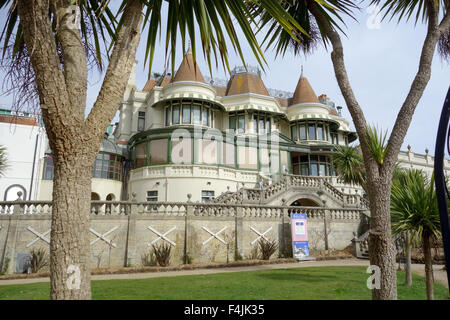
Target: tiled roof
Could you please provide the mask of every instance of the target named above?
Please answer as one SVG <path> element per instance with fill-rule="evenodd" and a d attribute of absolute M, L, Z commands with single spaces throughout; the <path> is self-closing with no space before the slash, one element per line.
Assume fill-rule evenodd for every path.
<path fill-rule="evenodd" d="M 141 89 L 143 90 L 141 91 L 150 92 L 156 84 L 156 80 L 152 79 L 148 79 L 148 80 L 145 85 L 143 89 Z"/>
<path fill-rule="evenodd" d="M 206 83 L 200 71 L 198 64 L 194 63 L 192 54 L 189 50 L 185 55 L 181 64 L 176 73 L 174 79 L 173 77 L 172 82 L 183 81 L 193 81 Z"/>
<path fill-rule="evenodd" d="M 0 122 L 7 123 L 22 125 L 39 126 L 34 118 L 26 118 L 22 117 L 8 116 L 0 115 Z"/>
<path fill-rule="evenodd" d="M 222 97 L 226 95 L 226 89 L 225 87 L 213 86 L 213 87 L 216 91 L 216 95 Z"/>
<path fill-rule="evenodd" d="M 299 80 L 292 99 L 290 105 L 294 105 L 304 103 L 320 103 L 309 82 L 306 77 L 305 78 L 302 74 Z"/>
<path fill-rule="evenodd" d="M 276 99 L 279 103 L 281 107 L 287 107 L 289 104 L 289 100 L 288 98 L 284 98 L 276 97 Z"/>
<path fill-rule="evenodd" d="M 227 96 L 235 95 L 245 93 L 253 93 L 267 96 L 271 96 L 270 95 L 262 80 L 258 75 L 249 73 L 236 73 L 230 80 L 226 92 Z"/>

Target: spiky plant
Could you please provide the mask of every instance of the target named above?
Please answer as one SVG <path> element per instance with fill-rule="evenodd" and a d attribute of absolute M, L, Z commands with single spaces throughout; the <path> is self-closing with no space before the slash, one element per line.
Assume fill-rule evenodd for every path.
<path fill-rule="evenodd" d="M 353 183 L 361 185 L 364 188 L 366 178 L 363 159 L 360 150 L 358 146 L 337 146 L 335 149 L 335 153 L 333 156 L 333 161 L 335 168 L 336 172 L 341 179 L 346 183 Z"/>
<path fill-rule="evenodd" d="M 31 256 L 31 271 L 32 273 L 36 273 L 43 268 L 48 266 L 49 264 L 49 259 L 47 251 L 43 248 L 38 248 L 40 249 L 34 249 L 30 252 Z"/>
<path fill-rule="evenodd" d="M 262 239 L 258 241 L 258 244 L 262 260 L 269 260 L 271 256 L 275 253 L 278 248 L 278 244 L 277 244 L 276 240 L 268 240 Z"/>
<path fill-rule="evenodd" d="M 412 240 L 420 240 L 424 251 L 427 297 L 430 301 L 434 298 L 433 287 L 432 253 L 431 246 L 432 239 L 440 236 L 440 222 L 433 176 L 429 180 L 421 170 L 409 170 L 403 178 L 394 182 L 392 187 L 391 200 L 391 215 L 393 234 L 405 233 L 409 232 L 412 236 Z"/>
<path fill-rule="evenodd" d="M 160 266 L 165 267 L 169 265 L 170 261 L 171 248 L 172 248 L 170 244 L 164 242 L 158 245 L 152 245 L 154 254 L 157 262 Z"/>

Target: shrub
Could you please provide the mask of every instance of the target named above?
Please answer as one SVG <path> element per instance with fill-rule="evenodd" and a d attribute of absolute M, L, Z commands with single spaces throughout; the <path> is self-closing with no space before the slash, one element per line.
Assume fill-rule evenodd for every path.
<path fill-rule="evenodd" d="M 258 241 L 259 248 L 261 253 L 261 256 L 263 260 L 269 260 L 271 256 L 275 253 L 278 248 L 278 245 L 275 240 L 270 240 L 270 241 L 262 239 Z"/>
<path fill-rule="evenodd" d="M 259 260 L 260 258 L 259 248 L 257 244 L 256 246 L 253 246 L 249 256 L 248 259 L 253 260 Z"/>
<path fill-rule="evenodd" d="M 193 261 L 191 260 L 193 260 L 191 256 L 187 253 L 184 255 L 183 256 L 183 261 L 181 261 L 185 264 L 192 264 Z"/>
<path fill-rule="evenodd" d="M 6 274 L 7 271 L 9 266 L 10 260 L 10 258 L 6 258 L 4 262 L 4 263 L 0 269 L 0 275 L 2 275 Z"/>
<path fill-rule="evenodd" d="M 145 253 L 141 256 L 141 261 L 143 266 L 156 266 L 157 264 L 154 252 L 150 250 L 149 252 Z"/>
<path fill-rule="evenodd" d="M 242 255 L 236 250 L 235 253 L 234 261 L 242 261 L 243 259 Z"/>
<path fill-rule="evenodd" d="M 49 261 L 47 253 L 45 249 L 41 248 L 37 249 L 34 249 L 30 252 L 31 256 L 31 262 L 30 260 L 31 266 L 31 271 L 32 273 L 36 273 L 43 268 L 49 265 Z"/>
<path fill-rule="evenodd" d="M 156 260 L 159 265 L 163 267 L 168 266 L 170 262 L 171 245 L 164 242 L 157 246 L 153 245 L 152 244 L 154 255 L 155 253 Z"/>

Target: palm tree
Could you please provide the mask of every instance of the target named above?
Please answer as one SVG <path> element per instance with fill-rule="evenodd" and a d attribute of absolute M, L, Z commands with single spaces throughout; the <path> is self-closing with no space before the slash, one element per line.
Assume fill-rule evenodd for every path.
<path fill-rule="evenodd" d="M 365 179 L 366 179 L 363 159 L 360 150 L 359 146 L 342 146 L 340 145 L 335 148 L 335 152 L 333 155 L 333 162 L 337 175 L 342 179 L 344 183 L 351 184 L 358 184 L 362 186 L 365 191 Z"/>
<path fill-rule="evenodd" d="M 338 176 L 346 183 L 360 184 L 366 192 L 366 175 L 363 158 L 361 151 L 360 146 L 337 146 L 335 149 L 335 153 L 333 156 L 333 160 Z M 379 133 L 380 130 L 370 125 L 367 130 L 367 134 L 368 144 L 372 153 L 379 163 L 383 163 L 386 149 L 386 132 L 382 133 Z M 411 249 L 409 233 L 408 232 L 402 235 L 405 237 L 406 248 L 405 286 L 408 286 L 412 284 L 411 264 Z M 403 181 L 407 171 L 396 164 L 394 168 L 393 181 Z"/>
<path fill-rule="evenodd" d="M 3 176 L 7 167 L 7 158 L 6 147 L 2 146 L 0 146 L 0 177 Z"/>
<path fill-rule="evenodd" d="M 177 36 L 181 35 L 183 50 L 188 36 L 190 40 L 194 61 L 196 56 L 196 34 L 200 35 L 202 50 L 211 70 L 211 57 L 220 57 L 223 66 L 229 70 L 227 40 L 245 63 L 240 43 L 244 39 L 262 66 L 265 60 L 252 29 L 254 22 L 247 4 L 263 5 L 287 31 L 292 38 L 297 38 L 295 33 L 304 31 L 283 9 L 277 0 L 205 0 L 191 1 L 187 0 L 167 1 L 124 0 L 117 11 L 113 12 L 111 1 L 80 0 L 46 1 L 0 0 L 0 10 L 9 10 L 0 37 L 4 47 L 1 65 L 10 66 L 7 81 L 18 97 L 32 97 L 31 104 L 41 108 L 47 134 L 55 165 L 50 249 L 51 299 L 91 299 L 89 260 L 90 256 L 89 235 L 91 171 L 104 132 L 114 117 L 126 88 L 140 40 L 142 30 L 148 27 L 145 58 L 150 72 L 158 33 L 162 28 L 166 33 L 165 37 L 166 57 L 170 50 L 174 69 Z M 95 102 L 87 117 L 85 116 L 89 67 L 106 68 L 102 86 Z M 164 29 L 162 9 L 168 5 L 167 22 Z M 238 39 L 236 27 L 241 28 L 244 38 Z M 102 56 L 106 53 L 109 59 L 107 66 Z M 80 24 L 76 24 L 78 15 Z"/>
<path fill-rule="evenodd" d="M 438 238 L 440 234 L 440 225 L 436 194 L 434 184 L 434 176 L 429 180 L 421 170 L 410 170 L 405 174 L 404 179 L 394 181 L 392 188 L 391 199 L 391 215 L 393 231 L 394 234 L 407 233 L 411 233 L 413 240 L 421 240 L 424 255 L 427 293 L 427 299 L 431 300 L 434 298 L 433 287 L 433 280 L 432 257 L 431 242 L 433 238 Z"/>
<path fill-rule="evenodd" d="M 449 37 L 450 31 L 450 0 L 418 0 L 414 1 L 394 0 L 372 0 L 370 4 L 381 5 L 381 9 L 385 12 L 383 18 L 389 17 L 398 17 L 399 22 L 406 18 L 407 22 L 411 16 L 415 16 L 416 24 L 420 18 L 428 27 L 421 53 L 418 70 L 399 112 L 385 149 L 382 163 L 376 158 L 367 142 L 367 123 L 362 109 L 354 93 L 348 77 L 344 59 L 344 49 L 341 38 L 343 20 L 341 16 L 352 16 L 352 11 L 358 7 L 351 0 L 325 0 L 318 2 L 310 0 L 284 0 L 283 5 L 305 30 L 319 30 L 320 35 L 309 39 L 321 39 L 326 47 L 331 44 L 332 49 L 331 56 L 336 78 L 342 94 L 353 120 L 360 142 L 366 174 L 366 188 L 370 199 L 371 225 L 370 243 L 372 248 L 370 256 L 370 263 L 381 268 L 381 289 L 372 289 L 372 299 L 397 299 L 395 263 L 395 250 L 392 240 L 390 216 L 390 197 L 394 168 L 403 141 L 412 119 L 414 112 L 430 78 L 432 60 L 438 44 L 441 56 L 448 59 L 450 55 Z M 267 43 L 267 47 L 274 46 L 278 54 L 284 54 L 288 48 L 292 48 L 292 39 L 262 7 L 255 11 L 261 18 L 261 25 L 269 27 L 264 39 Z M 294 52 L 310 51 L 314 46 L 307 42 L 298 51 L 294 45 Z"/>

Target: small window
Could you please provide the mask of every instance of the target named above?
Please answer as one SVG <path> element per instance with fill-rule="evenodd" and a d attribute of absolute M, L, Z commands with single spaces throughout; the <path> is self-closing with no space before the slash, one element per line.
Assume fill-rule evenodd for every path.
<path fill-rule="evenodd" d="M 297 127 L 298 126 L 295 125 L 291 126 L 291 136 L 292 140 L 296 141 L 297 139 Z"/>
<path fill-rule="evenodd" d="M 245 131 L 245 115 L 239 115 L 238 118 L 238 133 L 244 133 Z"/>
<path fill-rule="evenodd" d="M 207 108 L 203 107 L 202 124 L 205 126 L 209 126 L 209 108 Z"/>
<path fill-rule="evenodd" d="M 264 117 L 259 117 L 259 128 L 258 133 L 260 134 L 264 134 L 265 132 L 265 121 Z"/>
<path fill-rule="evenodd" d="M 172 108 L 168 107 L 166 109 L 166 117 L 165 115 L 166 121 L 166 126 L 170 126 L 171 109 Z"/>
<path fill-rule="evenodd" d="M 172 115 L 172 124 L 179 124 L 180 122 L 180 107 L 178 104 L 177 106 L 173 106 Z"/>
<path fill-rule="evenodd" d="M 304 125 L 300 125 L 299 128 L 299 140 L 305 140 L 307 139 L 306 134 L 306 126 Z"/>
<path fill-rule="evenodd" d="M 325 140 L 324 133 L 324 131 L 323 124 L 318 124 L 317 127 L 318 136 L 318 140 Z"/>
<path fill-rule="evenodd" d="M 200 106 L 196 105 L 194 105 L 193 108 L 193 123 L 196 124 L 201 124 L 201 110 Z"/>
<path fill-rule="evenodd" d="M 319 174 L 318 169 L 318 164 L 316 163 L 312 163 L 311 166 L 311 175 L 313 176 L 317 176 L 319 175 L 318 172 Z"/>
<path fill-rule="evenodd" d="M 214 191 L 212 191 L 202 190 L 202 203 L 207 203 L 212 202 L 212 201 L 214 198 Z"/>
<path fill-rule="evenodd" d="M 158 191 L 147 191 L 147 202 L 157 202 L 158 200 Z M 146 208 L 147 211 L 154 210 L 154 211 L 158 210 L 158 206 L 156 205 L 152 205 L 154 206 L 147 205 Z"/>
<path fill-rule="evenodd" d="M 233 130 L 233 133 L 236 129 L 236 117 L 234 116 L 229 116 L 229 129 Z"/>
<path fill-rule="evenodd" d="M 308 130 L 309 140 L 316 140 L 316 133 L 315 124 L 308 124 Z"/>
<path fill-rule="evenodd" d="M 158 191 L 147 191 L 147 201 L 150 202 L 157 202 L 158 200 Z"/>
<path fill-rule="evenodd" d="M 51 156 L 47 156 L 45 159 L 44 170 L 44 179 L 47 180 L 52 180 L 54 171 L 52 170 L 54 169 L 53 160 Z"/>
<path fill-rule="evenodd" d="M 185 124 L 190 124 L 191 122 L 191 107 L 188 105 L 183 105 L 182 114 L 182 123 Z"/>
<path fill-rule="evenodd" d="M 145 129 L 145 112 L 138 112 L 138 131 L 144 131 Z"/>
<path fill-rule="evenodd" d="M 258 119 L 257 115 L 253 115 L 253 133 L 258 133 Z"/>
<path fill-rule="evenodd" d="M 272 118 L 268 117 L 266 119 L 266 133 L 271 133 L 271 119 Z"/>

